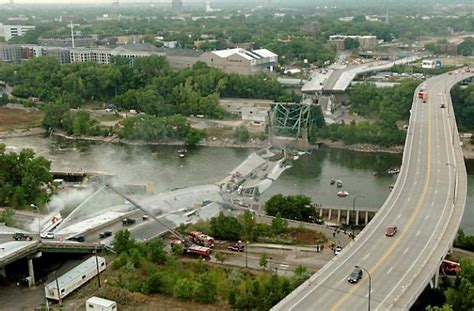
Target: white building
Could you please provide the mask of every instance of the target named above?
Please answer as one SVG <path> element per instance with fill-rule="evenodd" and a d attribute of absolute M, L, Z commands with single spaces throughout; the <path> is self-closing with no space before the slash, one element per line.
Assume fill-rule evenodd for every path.
<path fill-rule="evenodd" d="M 19 36 L 23 36 L 27 31 L 36 29 L 35 28 L 35 26 L 15 25 L 5 25 L 0 23 L 0 36 L 4 37 L 6 41 L 9 41 L 11 38 Z"/>
<path fill-rule="evenodd" d="M 108 300 L 103 298 L 93 296 L 86 301 L 86 311 L 116 311 L 117 309 L 117 305 L 115 301 Z"/>

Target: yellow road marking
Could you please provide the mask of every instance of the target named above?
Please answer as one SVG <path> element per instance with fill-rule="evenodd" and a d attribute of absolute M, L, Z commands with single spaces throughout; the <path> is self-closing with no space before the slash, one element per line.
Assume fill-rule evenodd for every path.
<path fill-rule="evenodd" d="M 406 233 L 408 232 L 421 209 L 425 200 L 428 189 L 429 183 L 431 176 L 431 139 L 432 135 L 431 128 L 431 106 L 433 105 L 429 105 L 428 126 L 428 171 L 425 179 L 425 183 L 423 191 L 414 213 L 412 215 L 400 234 L 397 239 L 374 266 L 368 270 L 371 275 L 385 262 L 388 257 L 398 245 Z M 345 294 L 331 310 L 334 311 L 338 310 L 339 307 L 347 301 L 352 294 L 363 285 L 368 278 L 364 278 L 361 282 L 354 286 L 349 292 Z"/>

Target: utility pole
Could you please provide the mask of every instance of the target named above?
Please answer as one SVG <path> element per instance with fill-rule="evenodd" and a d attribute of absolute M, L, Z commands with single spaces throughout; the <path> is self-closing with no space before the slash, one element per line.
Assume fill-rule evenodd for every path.
<path fill-rule="evenodd" d="M 97 251 L 97 246 L 96 244 L 94 252 L 95 254 L 96 263 L 97 271 L 97 275 L 99 289 L 101 287 L 100 276 L 99 264 L 98 260 Z"/>
<path fill-rule="evenodd" d="M 60 291 L 59 284 L 57 276 L 56 271 L 54 271 L 54 275 L 56 286 L 58 297 L 59 304 L 61 307 L 62 303 L 62 300 L 60 295 Z"/>

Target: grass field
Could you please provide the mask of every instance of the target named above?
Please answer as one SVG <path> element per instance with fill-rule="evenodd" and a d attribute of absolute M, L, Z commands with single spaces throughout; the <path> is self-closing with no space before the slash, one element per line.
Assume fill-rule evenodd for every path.
<path fill-rule="evenodd" d="M 16 129 L 21 129 L 37 127 L 41 126 L 41 122 L 43 117 L 43 112 L 36 110 L 31 110 L 31 111 L 20 109 L 0 108 L 0 131 L 8 131 Z"/>

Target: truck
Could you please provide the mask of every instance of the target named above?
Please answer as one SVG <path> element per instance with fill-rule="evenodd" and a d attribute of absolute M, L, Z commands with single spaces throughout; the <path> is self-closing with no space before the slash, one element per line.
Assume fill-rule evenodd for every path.
<path fill-rule="evenodd" d="M 206 260 L 210 260 L 210 256 L 212 251 L 211 248 L 194 244 L 190 244 L 186 243 L 181 240 L 172 240 L 170 243 L 171 248 L 174 248 L 178 246 L 178 245 L 182 245 L 182 249 L 183 255 L 187 255 L 189 256 L 202 258 Z"/>
<path fill-rule="evenodd" d="M 422 90 L 418 92 L 418 98 L 421 99 L 422 99 L 423 103 L 427 103 L 426 102 L 428 98 L 428 93 L 426 91 Z"/>
<path fill-rule="evenodd" d="M 191 242 L 201 246 L 209 247 L 210 248 L 214 248 L 214 238 L 210 236 L 206 235 L 199 231 L 191 231 L 188 237 Z"/>
<path fill-rule="evenodd" d="M 48 299 L 59 301 L 71 293 L 106 269 L 106 262 L 105 258 L 98 256 L 94 256 L 89 258 L 80 264 L 51 282 L 45 286 L 45 297 Z"/>

